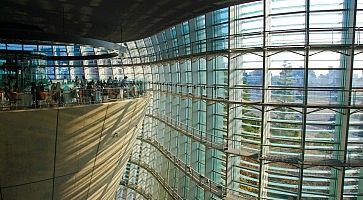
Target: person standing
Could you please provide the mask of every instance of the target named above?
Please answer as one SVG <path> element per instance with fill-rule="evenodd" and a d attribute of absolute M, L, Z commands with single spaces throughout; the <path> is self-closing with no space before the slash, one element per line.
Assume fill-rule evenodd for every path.
<path fill-rule="evenodd" d="M 31 90 L 33 105 L 32 103 L 33 107 L 38 108 L 39 104 L 38 106 L 38 98 L 37 100 L 38 93 L 37 89 L 36 84 L 37 83 L 33 82 L 31 84 Z"/>
<path fill-rule="evenodd" d="M 88 99 L 88 103 L 94 103 L 95 101 L 95 92 L 94 94 L 95 90 L 94 82 L 92 79 L 87 85 L 87 91 Z"/>
<path fill-rule="evenodd" d="M 118 79 L 116 78 L 118 77 L 115 77 L 113 83 L 113 87 L 117 87 L 119 83 Z"/>
<path fill-rule="evenodd" d="M 65 75 L 63 78 L 63 84 L 67 84 L 68 82 L 67 77 Z"/>
<path fill-rule="evenodd" d="M 87 80 L 83 74 L 81 82 L 81 86 L 83 89 L 86 88 L 87 84 Z"/>
<path fill-rule="evenodd" d="M 107 81 L 107 86 L 110 87 L 111 87 L 112 83 L 112 78 L 110 76 Z"/>
<path fill-rule="evenodd" d="M 75 86 L 78 87 L 79 87 L 80 83 L 80 81 L 77 75 L 75 78 Z"/>
<path fill-rule="evenodd" d="M 121 83 L 121 87 L 127 87 L 127 78 L 129 77 L 125 76 L 124 75 L 124 79 L 122 79 Z"/>

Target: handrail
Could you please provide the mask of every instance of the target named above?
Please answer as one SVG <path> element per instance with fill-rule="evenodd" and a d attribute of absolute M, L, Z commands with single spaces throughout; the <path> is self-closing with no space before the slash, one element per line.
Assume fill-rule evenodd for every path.
<path fill-rule="evenodd" d="M 189 88 L 188 87 L 205 89 L 210 88 L 214 89 L 221 88 L 243 89 L 257 90 L 262 91 L 279 91 L 284 90 L 289 91 L 310 92 L 363 92 L 363 87 L 357 87 L 353 88 L 350 90 L 344 89 L 344 87 L 324 87 L 320 86 L 310 87 L 307 89 L 301 86 L 269 86 L 268 88 L 264 88 L 261 86 L 243 85 L 239 85 L 228 87 L 228 85 L 224 84 L 193 84 L 187 83 L 183 84 L 177 83 L 170 83 L 150 82 L 146 82 L 154 85 L 165 86 L 173 86 L 182 88 L 185 87 Z M 316 68 L 319 69 L 326 69 L 324 68 Z M 283 68 L 277 68 L 280 69 L 285 69 Z M 297 68 L 300 69 L 304 69 L 302 68 Z"/>
<path fill-rule="evenodd" d="M 185 124 L 168 117 L 163 116 L 159 114 L 156 115 L 146 114 L 146 117 L 151 117 L 160 121 L 172 128 L 195 140 L 205 145 L 219 150 L 222 151 L 226 148 L 225 147 L 223 143 L 213 142 L 212 137 L 216 137 L 222 139 L 224 139 L 220 137 L 211 135 L 211 137 L 207 137 L 207 133 L 204 132 L 196 129 Z"/>
<path fill-rule="evenodd" d="M 20 93 L 9 93 L 7 99 L 5 93 L 0 91 L 0 111 L 16 110 L 23 109 L 47 108 L 62 107 L 70 107 L 74 106 L 95 104 L 102 103 L 106 103 L 119 100 L 131 99 L 140 97 L 145 96 L 146 92 L 145 88 L 129 87 L 116 87 L 112 88 L 96 88 L 92 89 L 74 88 L 66 91 L 56 90 L 51 90 L 48 92 L 41 92 L 38 94 L 33 96 L 30 92 Z"/>
<path fill-rule="evenodd" d="M 142 188 L 138 185 L 136 184 L 132 184 L 126 183 L 123 181 L 122 180 L 120 184 L 123 186 L 133 190 L 143 196 L 144 198 L 148 200 L 152 200 L 152 195 L 149 193 L 148 193 Z"/>
<path fill-rule="evenodd" d="M 222 151 L 231 155 L 249 157 L 253 158 L 257 158 L 258 157 L 258 153 L 244 149 L 244 150 L 232 148 L 228 146 L 226 142 L 220 143 L 212 141 L 212 137 L 216 137 L 225 140 L 223 141 L 239 142 L 242 144 L 243 142 L 236 140 L 225 138 L 223 138 L 216 136 L 207 137 L 207 133 L 196 129 L 169 117 L 166 117 L 159 114 L 154 115 L 150 114 L 147 114 L 144 116 L 149 117 L 156 119 L 170 127 L 183 134 L 209 147 Z M 202 137 L 204 133 L 205 137 Z M 194 133 L 196 132 L 197 134 Z"/>
<path fill-rule="evenodd" d="M 207 146 L 217 149 L 226 153 L 232 155 L 247 157 L 274 162 L 282 162 L 294 164 L 313 165 L 320 165 L 331 166 L 335 165 L 350 166 L 363 166 L 363 158 L 355 158 L 355 152 L 348 152 L 346 158 L 346 162 L 335 158 L 334 159 L 330 153 L 324 154 L 324 158 L 315 158 L 309 157 L 309 154 L 305 154 L 306 158 L 303 160 L 300 159 L 298 155 L 276 155 L 268 154 L 262 155 L 258 152 L 249 151 L 246 149 L 243 150 L 239 149 L 235 149 L 227 147 L 226 144 L 219 143 L 215 144 L 210 140 L 207 139 L 207 137 L 199 137 L 203 134 L 195 134 L 193 128 L 189 126 L 168 117 L 163 116 L 159 114 L 154 115 L 150 114 L 146 114 L 147 117 L 151 117 L 158 120 L 172 128 L 189 137 Z M 329 152 L 337 152 L 343 156 L 344 152 L 337 150 L 311 149 L 307 148 L 304 150 L 315 150 Z M 154 140 L 150 139 L 148 140 L 151 142 Z M 196 130 L 197 133 L 202 131 Z M 277 152 L 284 152 L 283 150 Z M 157 140 L 155 144 L 158 144 Z M 275 149 L 279 147 L 273 147 Z M 227 138 L 224 140 L 228 140 Z"/>
<path fill-rule="evenodd" d="M 222 103 L 231 104 L 251 106 L 261 106 L 282 107 L 307 108 L 328 109 L 363 109 L 363 104 L 357 104 L 353 103 L 353 105 L 335 104 L 329 104 L 325 103 L 317 104 L 308 104 L 289 102 L 283 103 L 285 102 L 263 102 L 259 101 L 237 100 L 229 100 L 226 98 L 212 98 L 204 96 L 195 95 L 191 93 L 185 94 L 168 91 L 163 91 L 155 89 L 150 89 L 150 91 L 154 91 L 164 93 L 170 94 L 175 96 L 179 96 L 185 98 L 189 98 L 208 101 Z"/>
<path fill-rule="evenodd" d="M 330 149 L 332 150 L 320 149 L 322 150 L 316 149 L 304 149 L 305 151 L 314 150 L 319 151 L 322 153 L 316 156 L 312 154 L 305 153 L 305 157 L 303 160 L 300 156 L 301 154 L 282 155 L 286 148 L 278 147 L 271 147 L 271 150 L 267 153 L 261 156 L 259 154 L 259 159 L 272 162 L 281 162 L 286 163 L 303 165 L 322 166 L 333 166 L 340 167 L 338 166 L 353 167 L 359 167 L 363 166 L 363 157 L 356 157 L 356 153 L 360 153 L 360 150 L 346 152 L 343 150 L 336 150 Z M 272 152 L 280 152 L 280 154 L 275 154 Z M 268 145 L 263 145 L 266 146 Z"/>
<path fill-rule="evenodd" d="M 343 87 L 325 87 L 319 86 L 309 87 L 309 89 L 305 89 L 304 87 L 300 86 L 271 86 L 267 89 L 266 88 L 262 88 L 262 86 L 246 85 L 240 85 L 228 87 L 228 85 L 226 84 L 206 84 L 198 83 L 200 84 L 184 83 L 185 84 L 177 83 L 167 83 L 155 82 L 149 81 L 151 82 L 144 82 L 147 83 L 163 86 L 169 86 L 190 87 L 202 87 L 202 89 L 211 88 L 223 88 L 244 89 L 248 89 L 261 90 L 261 91 L 265 90 L 275 90 L 279 91 L 283 89 L 284 90 L 293 90 L 293 91 L 297 90 L 302 92 L 307 91 L 320 91 L 318 92 L 324 91 L 339 92 L 337 91 L 344 92 L 355 91 L 359 92 L 363 92 L 363 87 L 354 87 L 357 89 L 348 90 Z M 316 69 L 327 69 L 325 68 L 313 68 Z M 276 69 L 286 69 L 284 68 L 273 68 Z M 251 68 L 254 69 L 263 69 L 261 68 Z M 302 68 L 295 68 L 298 69 L 304 69 Z M 290 68 L 285 68 L 288 69 L 292 69 Z"/>
<path fill-rule="evenodd" d="M 146 138 L 140 137 L 136 138 L 152 145 L 161 152 L 161 153 L 181 170 L 196 182 L 202 187 L 205 189 L 222 198 L 225 196 L 224 186 L 220 185 L 216 183 L 215 182 L 194 170 L 193 168 L 186 164 L 181 160 L 166 149 L 159 143 L 151 138 L 147 137 Z"/>
<path fill-rule="evenodd" d="M 156 170 L 151 167 L 146 163 L 140 160 L 136 160 L 131 158 L 130 160 L 129 158 L 129 162 L 133 164 L 137 165 L 143 168 L 147 171 L 152 175 L 155 177 L 155 178 L 162 186 L 168 193 L 173 199 L 179 200 L 183 200 L 183 198 L 179 195 L 175 189 L 171 188 L 163 178 L 158 174 Z"/>
<path fill-rule="evenodd" d="M 72 56 L 46 56 L 46 60 L 51 60 L 55 61 L 64 60 L 68 61 L 69 60 L 92 60 L 103 59 L 112 58 L 118 56 L 119 54 L 115 52 L 109 52 L 111 53 L 98 54 L 94 55 L 90 55 Z"/>

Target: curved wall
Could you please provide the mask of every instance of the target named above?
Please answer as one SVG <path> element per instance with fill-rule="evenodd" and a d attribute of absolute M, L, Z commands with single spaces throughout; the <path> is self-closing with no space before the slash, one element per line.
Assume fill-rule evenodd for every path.
<path fill-rule="evenodd" d="M 136 99 L 110 103 L 66 108 L 1 112 L 0 117 L 1 124 L 0 129 L 0 177 L 1 199 L 85 199 L 114 199 L 123 172 L 140 128 L 147 103 L 146 97 Z"/>

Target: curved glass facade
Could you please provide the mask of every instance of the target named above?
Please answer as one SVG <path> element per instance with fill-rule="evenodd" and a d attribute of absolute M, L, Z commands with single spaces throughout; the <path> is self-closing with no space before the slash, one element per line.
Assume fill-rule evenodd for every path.
<path fill-rule="evenodd" d="M 61 79 L 65 76 L 70 79 L 85 75 L 87 79 L 105 80 L 126 75 L 132 80 L 143 80 L 152 95 L 152 101 L 123 179 L 119 194 L 119 198 L 154 199 L 299 199 L 343 199 L 356 200 L 363 199 L 363 47 L 363 0 L 261 0 L 217 10 L 189 20 L 147 38 L 124 43 L 128 50 L 121 59 L 84 60 L 80 61 L 44 61 L 39 68 L 47 79 Z M 48 55 L 64 56 L 93 55 L 101 54 L 108 50 L 76 45 L 28 45 L 0 44 L 0 49 L 38 51 Z"/>
<path fill-rule="evenodd" d="M 15 72 L 8 66 L 12 66 L 16 63 L 27 69 L 23 72 L 28 75 L 26 76 L 24 86 L 30 85 L 30 82 L 34 81 L 38 82 L 39 81 L 47 82 L 49 80 L 64 80 L 62 79 L 74 80 L 77 75 L 79 79 L 83 76 L 89 80 L 107 80 L 109 77 L 121 79 L 124 75 L 130 75 L 130 77 L 134 77 L 134 73 L 128 68 L 122 68 L 120 65 L 121 61 L 117 58 L 95 59 L 58 60 L 46 59 L 46 56 L 53 57 L 64 57 L 68 56 L 81 57 L 102 55 L 114 52 L 116 51 L 103 48 L 96 48 L 91 46 L 72 44 L 54 44 L 50 43 L 38 44 L 22 44 L 0 43 L 0 87 L 2 87 L 5 76 L 15 77 Z M 30 58 L 25 59 L 21 59 L 21 55 L 27 55 L 27 52 Z M 35 59 L 33 58 L 38 55 L 39 58 Z M 20 55 L 17 57 L 14 55 L 16 54 Z"/>
<path fill-rule="evenodd" d="M 312 0 L 269 0 L 251 2 L 215 11 L 189 20 L 147 38 L 125 43 L 130 51 L 122 61 L 124 67 L 134 69 L 136 77 L 143 78 L 152 90 L 153 100 L 140 137 L 156 140 L 160 146 L 139 140 L 132 157 L 147 163 L 184 199 L 222 199 L 226 196 L 232 199 L 363 199 L 363 151 L 363 66 L 362 48 L 363 0 L 337 0 L 322 1 Z M 157 182 L 157 178 L 131 162 L 123 178 L 131 184 L 138 185 L 157 199 L 174 198 Z M 193 173 L 199 174 L 201 178 L 195 179 Z M 138 194 L 128 192 L 130 198 Z"/>

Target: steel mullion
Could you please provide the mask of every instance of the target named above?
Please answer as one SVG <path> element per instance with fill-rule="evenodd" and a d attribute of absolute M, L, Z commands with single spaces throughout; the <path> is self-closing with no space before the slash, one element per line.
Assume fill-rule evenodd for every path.
<path fill-rule="evenodd" d="M 305 3 L 305 45 L 304 74 L 304 96 L 303 103 L 305 106 L 302 110 L 302 116 L 303 114 L 301 128 L 302 126 L 301 137 L 301 149 L 300 160 L 302 161 L 300 165 L 299 174 L 298 196 L 298 200 L 302 198 L 302 192 L 304 180 L 304 175 L 303 177 L 304 171 L 304 166 L 305 148 L 305 144 L 307 116 L 307 109 L 306 105 L 308 104 L 308 82 L 309 62 L 309 58 L 310 50 L 309 52 L 310 36 L 309 38 L 310 30 L 310 0 L 306 0 Z"/>
<path fill-rule="evenodd" d="M 353 28 L 349 27 L 348 30 L 348 35 L 351 31 L 352 35 L 352 36 L 351 40 L 349 40 L 351 47 L 348 51 L 350 56 L 350 59 L 349 66 L 345 66 L 348 68 L 349 77 L 348 81 L 348 85 L 345 83 L 344 87 L 347 88 L 348 94 L 344 94 L 344 99 L 348 98 L 348 106 L 352 105 L 351 99 L 352 91 L 352 82 L 354 70 L 353 66 L 354 64 L 354 53 L 355 47 L 354 49 L 355 39 L 356 26 L 357 4 L 358 4 L 357 0 L 353 0 L 353 7 L 348 7 L 348 11 L 347 15 L 350 16 L 353 9 L 353 19 L 349 18 L 348 24 L 352 23 L 353 27 Z M 345 164 L 347 161 L 347 148 L 349 128 L 350 116 L 350 109 L 349 107 L 345 109 L 345 123 L 346 129 L 345 131 L 346 137 L 344 137 L 345 141 L 341 141 L 344 143 L 342 143 L 344 148 L 343 150 L 344 154 L 343 161 Z M 344 164 L 340 173 L 342 173 L 340 177 L 341 177 L 340 184 L 342 185 L 338 185 L 338 194 L 340 194 L 337 199 L 343 199 L 344 193 L 344 183 L 346 166 Z M 344 1 L 344 3 L 345 3 L 349 6 L 351 5 L 351 1 Z M 339 160 L 341 159 L 340 157 Z"/>
<path fill-rule="evenodd" d="M 262 97 L 261 101 L 263 102 L 267 101 L 265 100 L 266 76 L 266 69 L 267 71 L 266 63 L 267 53 L 266 44 L 267 18 L 268 14 L 267 9 L 267 5 L 268 5 L 266 1 L 263 1 L 263 31 L 262 38 L 263 36 L 262 53 L 262 58 L 263 56 L 262 65 L 262 81 L 263 85 L 262 86 L 263 88 L 262 93 Z M 260 155 L 263 155 L 263 148 L 264 140 L 265 122 L 265 118 L 266 106 L 262 105 L 261 112 L 261 120 L 260 141 Z M 259 161 L 259 178 L 258 195 L 258 199 L 266 198 L 264 194 L 263 195 L 264 190 L 262 182 L 263 176 L 262 178 L 263 172 L 262 168 L 264 167 L 264 162 L 261 158 Z"/>

